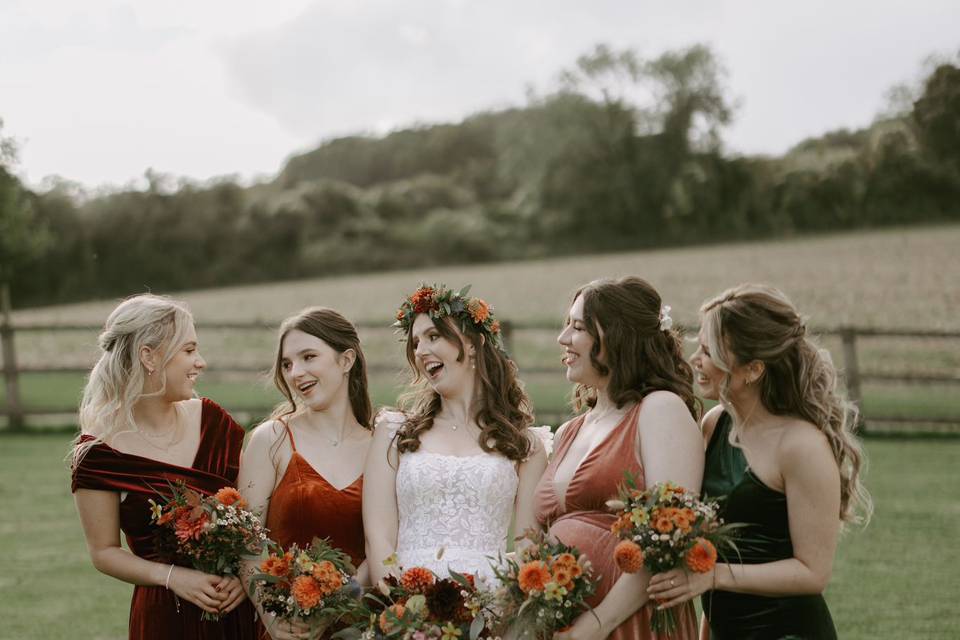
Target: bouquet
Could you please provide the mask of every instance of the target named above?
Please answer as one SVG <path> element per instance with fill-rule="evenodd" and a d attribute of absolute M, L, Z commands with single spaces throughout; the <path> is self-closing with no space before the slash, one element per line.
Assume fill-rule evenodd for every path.
<path fill-rule="evenodd" d="M 266 559 L 260 564 L 260 572 L 252 576 L 251 581 L 256 590 L 258 600 L 263 610 L 273 614 L 279 619 L 289 621 L 296 618 L 312 626 L 311 638 L 319 637 L 325 628 L 349 616 L 356 610 L 357 602 L 351 578 L 355 571 L 348 555 L 330 545 L 326 539 L 314 538 L 310 546 L 301 550 L 295 543 L 286 550 L 274 545 Z"/>
<path fill-rule="evenodd" d="M 595 592 L 596 584 L 589 561 L 580 555 L 578 550 L 557 541 L 550 541 L 544 533 L 530 530 L 523 537 L 532 543 L 518 551 L 518 559 L 502 559 L 494 571 L 501 584 L 497 594 L 504 620 L 509 622 L 520 638 L 534 638 L 538 640 L 551 638 L 555 632 L 569 626 L 582 613 L 590 608 L 585 601 Z"/>
<path fill-rule="evenodd" d="M 266 532 L 257 516 L 246 509 L 246 504 L 237 490 L 231 487 L 221 488 L 216 494 L 204 497 L 181 482 L 171 486 L 171 498 L 160 503 L 150 500 L 151 521 L 160 527 L 158 545 L 163 555 L 172 556 L 205 573 L 216 575 L 238 575 L 242 558 L 260 555 L 267 539 Z M 203 612 L 203 620 L 218 620 L 219 615 Z"/>
<path fill-rule="evenodd" d="M 493 638 L 492 631 L 497 619 L 494 608 L 494 597 L 491 592 L 477 588 L 474 576 L 460 574 L 450 569 L 450 578 L 440 578 L 425 567 L 413 567 L 402 572 L 400 577 L 389 576 L 377 585 L 377 592 L 368 593 L 365 597 L 367 604 L 367 622 L 358 626 L 358 636 L 366 640 L 393 638 L 404 640 L 479 640 Z M 341 638 L 347 638 L 348 634 L 336 634 Z"/>
<path fill-rule="evenodd" d="M 606 504 L 619 514 L 611 529 L 622 540 L 614 550 L 616 564 L 626 573 L 635 573 L 645 567 L 653 574 L 680 568 L 702 573 L 710 571 L 717 562 L 718 549 L 729 548 L 736 549 L 730 532 L 741 525 L 724 524 L 718 516 L 718 503 L 702 501 L 698 495 L 672 483 L 659 483 L 645 490 L 639 490 L 629 473 L 618 497 Z M 671 633 L 677 626 L 676 613 L 672 608 L 662 611 L 654 611 L 651 623 L 652 630 L 659 633 Z"/>

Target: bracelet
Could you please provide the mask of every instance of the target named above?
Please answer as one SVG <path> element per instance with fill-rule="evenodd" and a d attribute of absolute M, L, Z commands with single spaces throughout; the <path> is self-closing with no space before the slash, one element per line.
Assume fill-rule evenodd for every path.
<path fill-rule="evenodd" d="M 175 566 L 174 564 L 171 564 L 166 577 L 165 583 L 164 585 L 166 590 L 169 590 L 169 583 L 172 572 Z"/>

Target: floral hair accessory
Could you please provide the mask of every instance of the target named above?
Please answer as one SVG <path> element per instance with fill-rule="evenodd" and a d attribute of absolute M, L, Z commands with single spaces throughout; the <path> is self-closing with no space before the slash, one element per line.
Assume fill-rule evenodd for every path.
<path fill-rule="evenodd" d="M 671 329 L 673 325 L 673 321 L 670 315 L 671 306 L 667 305 L 662 305 L 659 316 L 659 326 L 660 330 L 665 331 Z"/>
<path fill-rule="evenodd" d="M 493 307 L 478 297 L 468 297 L 470 285 L 466 285 L 459 291 L 455 291 L 442 284 L 427 285 L 422 283 L 415 292 L 403 301 L 396 315 L 396 321 L 393 325 L 399 332 L 407 334 L 417 314 L 426 314 L 435 320 L 450 316 L 459 322 L 461 330 L 465 332 L 469 325 L 478 331 L 500 351 L 506 353 L 502 339 L 500 322 L 493 315 Z"/>

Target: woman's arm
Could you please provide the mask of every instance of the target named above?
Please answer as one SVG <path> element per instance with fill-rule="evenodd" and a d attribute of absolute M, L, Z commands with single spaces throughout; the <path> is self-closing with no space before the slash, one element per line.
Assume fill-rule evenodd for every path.
<path fill-rule="evenodd" d="M 644 399 L 638 418 L 639 445 L 646 486 L 669 481 L 699 493 L 703 470 L 703 445 L 698 427 L 686 406 L 678 396 L 669 392 L 653 392 Z M 586 638 L 595 639 L 604 638 L 647 602 L 646 589 L 650 576 L 646 569 L 634 574 L 623 574 L 593 611 L 581 615 L 567 632 L 559 633 L 555 637 L 562 640 Z"/>
<path fill-rule="evenodd" d="M 686 574 L 682 572 L 668 572 L 655 577 L 651 584 L 651 596 L 668 599 L 667 606 L 689 599 L 711 588 L 742 593 L 770 596 L 784 596 L 822 593 L 830 579 L 840 528 L 840 481 L 839 470 L 826 439 L 812 424 L 788 425 L 778 448 L 777 461 L 784 481 L 790 533 L 794 551 L 793 558 L 767 563 L 747 565 L 719 562 L 713 571 L 705 574 Z M 671 578 L 677 586 L 670 589 Z"/>
<path fill-rule="evenodd" d="M 362 506 L 366 548 L 370 583 L 376 585 L 388 572 L 382 562 L 394 553 L 396 549 L 399 517 L 396 496 L 396 475 L 399 459 L 397 450 L 393 443 L 398 424 L 388 418 L 390 414 L 383 414 L 377 421 L 373 438 L 367 457 L 364 474 Z"/>
<path fill-rule="evenodd" d="M 260 425 L 253 430 L 243 453 L 237 481 L 238 490 L 246 501 L 249 508 L 261 521 L 265 526 L 268 516 L 270 499 L 277 481 L 278 471 L 271 453 L 277 449 L 278 440 L 284 433 L 282 425 L 273 420 Z M 249 578 L 257 572 L 259 563 L 255 560 L 244 560 L 241 569 L 244 585 L 250 592 L 250 598 L 256 602 Z"/>
<path fill-rule="evenodd" d="M 720 417 L 724 410 L 722 405 L 717 404 L 706 413 L 701 420 L 701 431 L 705 449 L 709 444 Z"/>
<path fill-rule="evenodd" d="M 96 569 L 105 574 L 131 584 L 150 586 L 165 586 L 178 596 L 211 613 L 218 613 L 227 594 L 216 590 L 223 578 L 187 568 L 145 560 L 122 548 L 120 538 L 119 511 L 119 493 L 87 489 L 78 489 L 74 496 L 91 559 Z"/>
<path fill-rule="evenodd" d="M 547 457 L 544 445 L 538 436 L 532 435 L 531 440 L 531 452 L 528 458 L 519 464 L 518 469 L 519 482 L 515 505 L 514 524 L 514 530 L 515 536 L 519 536 L 529 529 L 538 527 L 539 525 L 536 519 L 535 496 L 536 488 L 547 465 Z"/>

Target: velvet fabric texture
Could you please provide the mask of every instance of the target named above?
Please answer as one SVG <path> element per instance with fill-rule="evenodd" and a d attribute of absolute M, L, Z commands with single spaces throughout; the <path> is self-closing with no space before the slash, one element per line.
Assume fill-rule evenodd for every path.
<path fill-rule="evenodd" d="M 332 546 L 348 554 L 355 567 L 359 567 L 365 557 L 365 546 L 362 513 L 362 499 L 363 479 L 362 475 L 346 487 L 338 490 L 310 465 L 308 461 L 297 451 L 293 436 L 288 426 L 284 424 L 293 452 L 283 476 L 271 496 L 266 522 L 270 538 L 286 549 L 294 542 L 302 548 L 309 545 L 315 537 L 327 538 Z M 260 637 L 264 640 L 270 638 L 261 624 Z"/>
<path fill-rule="evenodd" d="M 156 527 L 152 524 L 149 500 L 170 497 L 170 485 L 181 481 L 201 494 L 210 495 L 225 486 L 235 486 L 245 432 L 224 409 L 205 397 L 202 401 L 200 444 L 191 467 L 182 467 L 140 456 L 123 453 L 102 442 L 92 446 L 72 472 L 71 490 L 87 489 L 120 493 L 120 526 L 130 550 L 136 555 L 145 559 L 168 564 L 172 562 L 156 549 Z M 132 597 L 129 624 L 129 640 L 252 640 L 255 636 L 254 610 L 247 600 L 219 621 L 201 621 L 202 610 L 185 600 L 179 600 L 179 611 L 174 593 L 161 586 L 135 585 Z M 84 442 L 93 439 L 84 435 Z"/>
<path fill-rule="evenodd" d="M 716 590 L 705 593 L 702 599 L 704 610 L 710 622 L 712 640 L 774 640 L 782 638 L 796 638 L 822 640 L 833 640 L 838 638 L 823 595 L 769 597 Z M 748 467 L 740 481 L 729 494 L 721 509 L 721 515 L 726 522 L 750 525 L 737 532 L 737 544 L 742 564 L 757 564 L 777 561 L 793 557 L 792 541 L 790 536 L 786 496 L 764 484 Z"/>
<path fill-rule="evenodd" d="M 643 465 L 636 454 L 638 437 L 637 422 L 640 404 L 629 411 L 608 436 L 589 453 L 576 469 L 564 496 L 558 494 L 555 483 L 556 469 L 563 460 L 584 422 L 584 415 L 574 419 L 563 431 L 556 446 L 556 453 L 542 476 L 536 491 L 537 518 L 541 525 L 563 543 L 577 548 L 591 561 L 596 576 L 600 578 L 596 593 L 589 603 L 594 607 L 600 603 L 622 574 L 614 559 L 614 549 L 620 539 L 610 531 L 615 517 L 606 506 L 607 501 L 616 497 L 625 472 L 630 472 L 637 481 L 638 488 L 643 489 L 644 481 Z M 693 640 L 697 639 L 697 624 L 693 603 L 689 602 L 676 608 L 678 624 L 676 632 L 668 636 L 655 634 L 650 630 L 652 606 L 643 605 L 607 637 L 613 640 L 659 640 L 663 638 Z"/>

